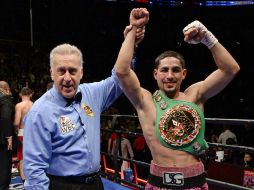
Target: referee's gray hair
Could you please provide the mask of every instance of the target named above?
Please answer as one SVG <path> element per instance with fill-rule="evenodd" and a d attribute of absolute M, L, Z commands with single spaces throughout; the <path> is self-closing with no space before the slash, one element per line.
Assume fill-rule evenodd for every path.
<path fill-rule="evenodd" d="M 54 56 L 57 54 L 61 55 L 65 55 L 68 54 L 66 55 L 76 54 L 80 59 L 80 66 L 83 67 L 83 56 L 80 50 L 75 46 L 70 44 L 64 43 L 65 44 L 61 44 L 52 49 L 50 53 L 50 67 L 52 67 L 54 63 Z"/>

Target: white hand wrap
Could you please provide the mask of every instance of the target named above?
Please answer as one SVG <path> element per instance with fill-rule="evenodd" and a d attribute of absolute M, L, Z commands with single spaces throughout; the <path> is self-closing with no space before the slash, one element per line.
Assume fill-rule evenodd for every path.
<path fill-rule="evenodd" d="M 188 43 L 193 44 L 198 44 L 200 42 L 207 46 L 210 50 L 218 41 L 218 40 L 204 25 L 200 22 L 196 20 L 197 21 L 194 21 L 186 26 L 183 30 L 183 32 L 185 32 L 191 28 L 196 28 L 200 32 L 204 32 L 205 34 L 203 38 L 199 41 L 194 39 L 190 39 L 188 42 Z"/>

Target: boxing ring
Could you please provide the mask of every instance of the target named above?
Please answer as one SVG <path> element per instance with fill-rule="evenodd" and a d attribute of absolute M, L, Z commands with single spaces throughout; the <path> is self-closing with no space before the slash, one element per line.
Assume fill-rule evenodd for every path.
<path fill-rule="evenodd" d="M 119 151 L 121 134 L 124 133 L 130 136 L 134 137 L 143 135 L 142 133 L 130 132 L 124 132 L 123 130 L 119 129 L 114 130 L 110 129 L 106 129 L 102 127 L 100 132 L 117 133 L 118 145 L 115 150 L 114 154 L 108 153 L 104 151 L 101 151 L 101 175 L 105 190 L 143 190 L 146 183 L 146 177 L 140 176 L 140 170 L 146 172 L 142 172 L 148 175 L 149 171 L 150 163 L 137 160 L 133 159 L 134 160 L 128 159 L 118 155 L 117 152 Z M 210 190 L 225 190 L 229 189 L 236 190 L 247 190 L 254 189 L 254 187 L 252 188 L 237 184 L 228 182 L 227 179 L 224 181 L 216 179 L 216 175 L 222 174 L 229 177 L 234 173 L 239 173 L 239 170 L 233 169 L 231 165 L 223 168 L 219 169 L 220 162 L 213 162 L 209 167 L 214 169 L 207 169 L 207 181 Z M 254 120 L 246 119 L 233 119 L 211 118 L 206 118 L 206 124 L 217 124 L 240 125 L 250 124 L 254 126 Z M 234 145 L 227 145 L 216 143 L 209 143 L 209 149 L 218 148 L 225 150 L 239 151 L 244 152 L 254 153 L 254 148 L 250 147 Z M 122 160 L 128 161 L 132 170 L 132 174 L 131 178 L 127 179 L 121 179 L 120 172 L 120 164 Z M 116 120 L 121 120 L 124 122 L 128 119 L 132 119 L 138 122 L 138 117 L 131 115 L 102 115 L 102 120 L 110 119 L 114 121 Z M 9 190 L 23 190 L 24 188 L 20 176 L 17 174 L 13 175 L 11 185 Z M 212 171 L 216 173 L 215 178 L 209 176 L 209 172 Z M 224 168 L 229 168 L 231 174 L 225 174 Z M 253 185 L 254 183 L 254 168 L 253 170 Z M 112 126 L 117 125 L 113 121 Z M 244 179 L 239 179 L 240 182 Z"/>
<path fill-rule="evenodd" d="M 149 171 L 150 164 L 148 163 L 137 160 L 133 160 L 124 158 L 116 154 L 119 151 L 115 151 L 114 154 L 101 151 L 101 172 L 102 176 L 106 178 L 122 185 L 136 190 L 143 189 L 146 183 L 146 178 L 140 178 L 138 170 L 137 172 L 137 167 L 141 167 Z M 212 165 L 208 167 L 207 174 L 207 181 L 210 190 L 225 190 L 223 189 L 241 190 L 254 189 L 254 186 L 252 188 L 244 186 L 244 184 L 240 184 L 236 181 L 243 181 L 244 176 L 239 175 L 246 171 L 242 168 L 238 168 L 234 169 L 231 165 L 227 166 L 228 165 L 222 166 L 225 168 L 219 169 L 220 162 L 213 162 L 209 164 Z M 246 124 L 254 126 L 254 120 L 248 119 L 234 119 L 212 118 L 206 118 L 206 124 L 218 124 L 235 125 L 243 126 Z M 246 152 L 250 153 L 254 153 L 254 148 L 250 147 L 234 145 L 226 145 L 218 143 L 212 143 L 208 142 L 209 149 L 216 149 L 225 150 Z M 121 179 L 120 174 L 120 168 L 119 163 L 123 160 L 130 162 L 130 168 L 132 168 L 133 174 L 133 180 L 125 179 Z M 125 132 L 120 129 L 113 130 L 109 129 L 105 129 L 102 127 L 101 131 L 106 131 L 110 133 L 117 133 L 118 143 L 119 144 L 117 147 L 119 150 L 121 134 L 124 133 L 130 136 L 135 136 L 142 135 L 142 133 L 129 132 Z M 110 118 L 113 120 L 122 120 L 133 119 L 138 120 L 137 116 L 129 115 L 103 115 L 101 119 Z M 221 174 L 227 176 L 229 179 L 234 173 L 237 174 L 237 180 L 231 182 L 227 182 L 231 180 L 226 179 L 226 181 L 215 179 L 213 172 L 217 175 Z M 110 159 L 113 163 L 112 167 L 109 167 L 107 163 Z M 229 168 L 230 173 L 226 173 L 222 170 Z M 253 177 L 252 181 L 254 185 L 254 170 L 254 168 L 253 171 Z M 112 126 L 114 127 L 115 123 L 113 122 Z M 213 155 L 215 159 L 217 155 Z M 209 176 L 209 171 L 211 171 L 211 173 Z"/>

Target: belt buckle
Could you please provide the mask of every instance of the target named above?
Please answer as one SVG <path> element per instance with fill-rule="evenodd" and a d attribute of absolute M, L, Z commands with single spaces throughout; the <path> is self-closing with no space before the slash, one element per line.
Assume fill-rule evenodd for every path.
<path fill-rule="evenodd" d="M 92 183 L 94 180 L 95 176 L 89 176 L 91 177 L 87 177 L 84 179 L 84 183 Z"/>
<path fill-rule="evenodd" d="M 175 186 L 183 186 L 184 184 L 184 177 L 183 173 L 179 172 L 164 172 L 163 175 L 163 183 L 164 185 Z"/>

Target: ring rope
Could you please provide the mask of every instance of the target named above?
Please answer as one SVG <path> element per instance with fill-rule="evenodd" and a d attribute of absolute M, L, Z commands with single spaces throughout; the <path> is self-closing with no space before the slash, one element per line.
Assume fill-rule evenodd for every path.
<path fill-rule="evenodd" d="M 254 124 L 254 120 L 252 119 L 234 119 L 218 118 L 205 118 L 205 120 L 207 123 L 216 124 L 219 122 L 221 124 L 239 125 L 250 124 Z"/>
<path fill-rule="evenodd" d="M 254 153 L 254 148 L 252 147 L 241 146 L 235 145 L 228 145 L 217 143 L 209 143 L 208 141 L 208 145 L 211 147 L 221 147 L 229 149 L 233 149 L 241 151 L 246 152 Z"/>
<path fill-rule="evenodd" d="M 252 119 L 235 119 L 219 118 L 205 118 L 205 120 L 207 123 L 216 124 L 221 123 L 219 124 L 224 124 L 239 125 L 250 124 L 254 124 L 254 120 Z M 116 114 L 110 115 L 106 114 L 102 114 L 101 116 L 108 117 L 123 117 L 134 118 L 138 118 L 138 116 L 134 115 L 120 115 Z"/>
<path fill-rule="evenodd" d="M 236 145 L 229 145 L 218 143 L 213 143 L 207 142 L 210 147 L 221 147 L 229 149 L 233 149 L 241 151 L 246 152 L 254 153 L 254 149 L 253 147 L 249 147 Z M 142 133 L 130 132 L 125 132 L 121 130 L 117 130 L 107 129 L 101 128 L 101 130 L 111 132 L 116 132 L 118 134 L 127 134 L 131 136 L 143 135 Z"/>
<path fill-rule="evenodd" d="M 110 179 L 114 180 L 113 181 L 118 183 L 119 184 L 123 183 L 124 184 L 131 186 L 135 188 L 138 188 L 138 190 L 144 190 L 144 186 L 139 185 L 128 181 L 126 180 L 121 179 L 121 178 L 116 175 L 112 175 Z M 100 171 L 101 176 L 106 177 L 109 175 L 103 171 Z"/>
<path fill-rule="evenodd" d="M 132 159 L 125 158 L 120 156 L 117 156 L 117 158 L 125 161 L 129 161 L 129 162 L 137 164 L 148 168 L 150 167 L 150 164 L 145 162 L 140 161 Z M 101 154 L 106 155 L 110 157 L 114 157 L 114 155 L 101 151 Z"/>
<path fill-rule="evenodd" d="M 249 188 L 233 184 L 229 183 L 216 180 L 208 178 L 206 178 L 208 184 L 215 185 L 217 186 L 229 188 L 231 190 L 251 190 L 251 188 Z"/>

